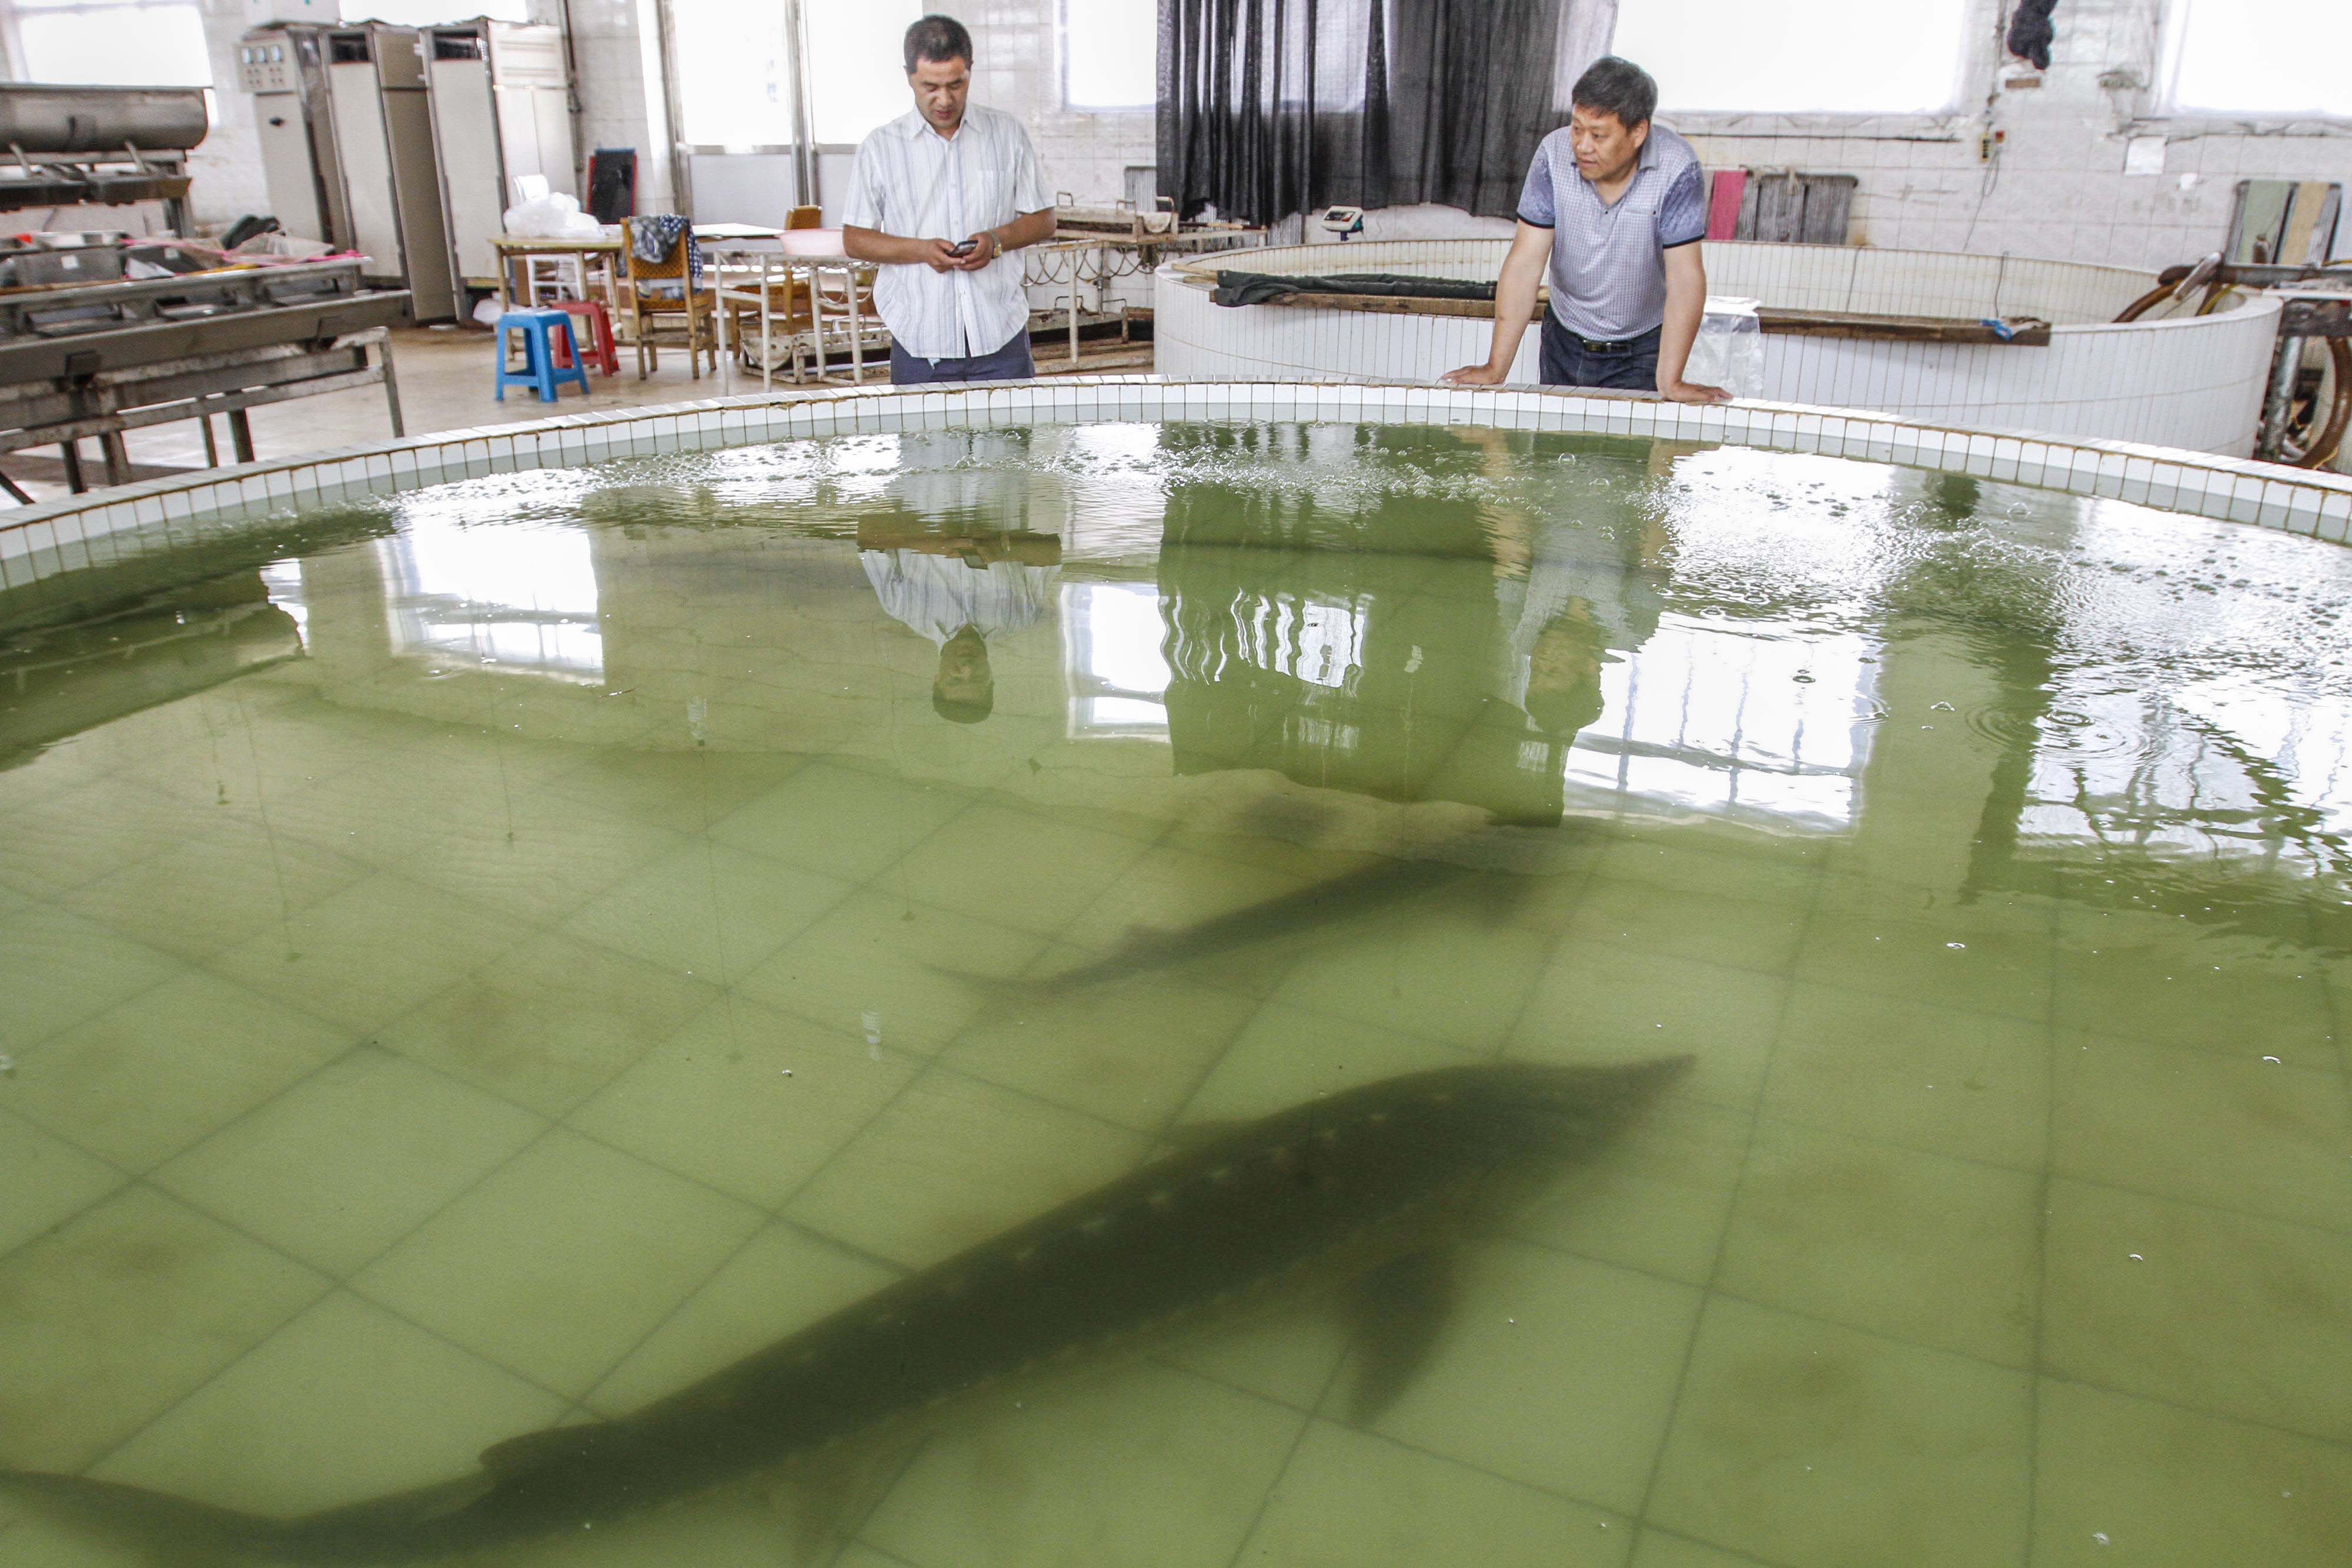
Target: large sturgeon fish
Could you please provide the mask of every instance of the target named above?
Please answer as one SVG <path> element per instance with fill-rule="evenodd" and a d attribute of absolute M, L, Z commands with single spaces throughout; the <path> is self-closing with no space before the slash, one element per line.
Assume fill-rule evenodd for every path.
<path fill-rule="evenodd" d="M 1487 871 L 1447 858 L 1381 859 L 1362 867 L 1176 930 L 1146 928 L 1132 933 L 1102 957 L 1036 977 L 1003 978 L 943 970 L 989 994 L 997 1011 L 1019 1009 L 1271 944 L 1331 935 L 1390 915 L 1397 907 L 1438 894 L 1457 894 L 1491 919 L 1504 915 L 1525 897 L 1536 878 L 1527 874 Z"/>
<path fill-rule="evenodd" d="M 38 1471 L 0 1471 L 0 1492 L 177 1562 L 389 1563 L 435 1560 L 616 1522 L 906 1424 L 1020 1375 L 1140 1343 L 1198 1317 L 1336 1286 L 1358 1332 L 1357 1418 L 1367 1420 L 1404 1388 L 1436 1341 L 1450 1305 L 1449 1255 L 1485 1217 L 1603 1140 L 1689 1064 L 1683 1056 L 1615 1067 L 1471 1064 L 1382 1080 L 1231 1126 L 1196 1129 L 1169 1154 L 1111 1183 L 885 1289 L 629 1416 L 519 1436 L 485 1452 L 478 1472 L 444 1484 L 285 1520 L 245 1513 L 137 1487 Z"/>

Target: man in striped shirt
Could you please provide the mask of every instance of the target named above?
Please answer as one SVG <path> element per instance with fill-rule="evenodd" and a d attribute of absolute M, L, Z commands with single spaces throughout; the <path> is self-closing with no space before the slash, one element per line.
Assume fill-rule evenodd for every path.
<path fill-rule="evenodd" d="M 904 61 L 917 107 L 867 136 L 860 146 L 844 212 L 844 250 L 854 258 L 880 264 L 876 306 L 892 338 L 892 379 L 900 383 L 1024 379 L 1033 373 L 1022 266 L 1008 254 L 1054 236 L 1055 207 L 1029 138 L 1010 115 L 968 103 L 973 47 L 968 31 L 956 20 L 934 14 L 916 21 L 905 35 Z"/>
<path fill-rule="evenodd" d="M 1683 380 L 1704 314 L 1706 290 L 1700 243 L 1706 231 L 1705 183 L 1697 156 L 1685 139 L 1651 122 L 1658 94 L 1654 79 L 1632 62 L 1605 56 L 1574 84 L 1570 123 L 1546 136 L 1537 152 L 1520 197 L 1515 239 L 1500 272 L 1489 361 L 1449 371 L 1443 380 L 1455 385 L 1493 385 L 1506 380 L 1538 303 L 1538 287 L 1549 271 L 1549 300 L 1540 336 L 1539 380 L 1546 384 L 1653 392 L 1679 402 L 1713 402 L 1727 399 L 1724 390 Z"/>

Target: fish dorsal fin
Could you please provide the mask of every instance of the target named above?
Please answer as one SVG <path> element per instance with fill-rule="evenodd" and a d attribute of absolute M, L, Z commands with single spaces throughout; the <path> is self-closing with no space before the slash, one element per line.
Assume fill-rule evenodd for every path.
<path fill-rule="evenodd" d="M 1455 1260 L 1450 1252 L 1433 1249 L 1405 1254 L 1370 1271 L 1359 1281 L 1349 1303 L 1359 1369 L 1349 1418 L 1360 1427 L 1377 1420 L 1412 1384 L 1424 1367 L 1452 1312 L 1457 1296 Z"/>
<path fill-rule="evenodd" d="M 604 1450 L 614 1441 L 619 1432 L 611 1423 L 589 1423 L 559 1427 L 528 1433 L 497 1443 L 482 1452 L 479 1462 L 492 1477 L 505 1479 L 541 1469 L 546 1466 L 589 1458 Z"/>

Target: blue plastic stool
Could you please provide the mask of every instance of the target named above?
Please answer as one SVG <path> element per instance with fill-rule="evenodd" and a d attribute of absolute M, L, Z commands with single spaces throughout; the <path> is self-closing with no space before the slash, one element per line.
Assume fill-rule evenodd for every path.
<path fill-rule="evenodd" d="M 570 319 L 562 310 L 530 309 L 503 312 L 497 320 L 496 400 L 502 402 L 509 384 L 532 387 L 540 402 L 551 402 L 559 400 L 559 383 L 576 380 L 585 396 L 590 392 L 590 383 L 573 336 Z M 524 362 L 520 370 L 510 370 L 508 363 L 509 332 L 521 333 Z M 551 335 L 560 329 L 563 336 L 566 363 L 559 369 Z"/>

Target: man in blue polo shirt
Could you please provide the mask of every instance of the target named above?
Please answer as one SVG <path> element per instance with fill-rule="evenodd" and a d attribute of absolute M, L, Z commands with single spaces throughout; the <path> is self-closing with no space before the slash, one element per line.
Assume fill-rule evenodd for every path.
<path fill-rule="evenodd" d="M 1700 246 L 1707 226 L 1705 183 L 1696 155 L 1683 137 L 1652 123 L 1658 90 L 1649 74 L 1626 60 L 1606 56 L 1583 73 L 1573 89 L 1571 121 L 1540 142 L 1518 202 L 1517 233 L 1498 280 L 1494 336 L 1487 362 L 1452 371 L 1443 379 L 1454 385 L 1493 385 L 1505 381 L 1538 303 L 1538 286 L 1549 275 L 1550 298 L 1540 333 L 1540 379 L 1544 384 L 1651 391 L 1680 402 L 1717 402 L 1728 397 L 1723 389 L 1686 382 L 1683 374 L 1704 313 L 1706 288 Z"/>

